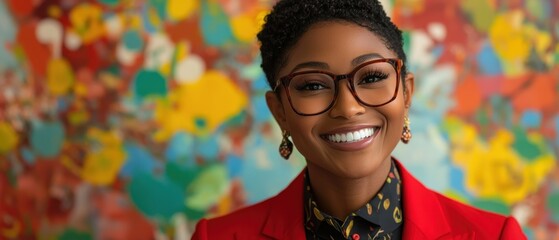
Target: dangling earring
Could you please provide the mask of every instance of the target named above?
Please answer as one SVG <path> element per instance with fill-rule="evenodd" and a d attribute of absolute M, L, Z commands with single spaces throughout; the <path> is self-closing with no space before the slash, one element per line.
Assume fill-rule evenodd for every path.
<path fill-rule="evenodd" d="M 282 135 L 283 136 L 282 141 L 279 147 L 279 152 L 282 157 L 287 160 L 291 154 L 293 150 L 293 144 L 289 139 L 289 133 L 285 130 L 283 130 Z"/>
<path fill-rule="evenodd" d="M 410 127 L 410 121 L 408 117 L 406 115 L 404 118 L 404 125 L 402 134 L 401 139 L 402 142 L 406 144 L 411 140 L 412 136 L 411 130 Z"/>

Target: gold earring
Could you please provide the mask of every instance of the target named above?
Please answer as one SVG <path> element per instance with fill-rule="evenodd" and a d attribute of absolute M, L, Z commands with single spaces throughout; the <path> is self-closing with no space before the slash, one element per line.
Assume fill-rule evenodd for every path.
<path fill-rule="evenodd" d="M 279 147 L 279 152 L 282 157 L 287 160 L 293 151 L 293 144 L 289 139 L 290 134 L 285 130 L 283 130 L 282 135 L 282 141 Z"/>
<path fill-rule="evenodd" d="M 410 121 L 408 117 L 406 115 L 404 118 L 404 125 L 402 135 L 401 137 L 401 141 L 406 144 L 411 140 L 412 136 L 410 125 Z"/>

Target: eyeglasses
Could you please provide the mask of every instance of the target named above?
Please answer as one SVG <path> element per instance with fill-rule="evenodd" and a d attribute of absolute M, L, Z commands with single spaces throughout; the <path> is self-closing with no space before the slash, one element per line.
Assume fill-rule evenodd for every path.
<path fill-rule="evenodd" d="M 337 75 L 330 72 L 318 70 L 311 70 L 292 73 L 279 79 L 278 84 L 274 87 L 274 91 L 278 90 L 280 85 L 284 88 L 290 104 L 293 110 L 298 114 L 304 116 L 318 115 L 327 111 L 333 106 L 339 92 L 339 84 L 335 83 L 348 78 L 348 86 L 352 94 L 358 102 L 366 106 L 373 107 L 378 107 L 389 103 L 396 98 L 399 86 L 400 73 L 403 63 L 401 59 L 388 59 L 382 58 L 365 62 L 357 66 L 348 74 Z"/>

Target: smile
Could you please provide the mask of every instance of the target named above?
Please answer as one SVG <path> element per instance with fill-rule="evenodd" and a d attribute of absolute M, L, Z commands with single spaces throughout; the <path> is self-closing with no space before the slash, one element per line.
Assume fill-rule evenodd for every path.
<path fill-rule="evenodd" d="M 373 136 L 378 128 L 364 128 L 359 130 L 343 133 L 329 134 L 324 136 L 328 141 L 336 143 L 349 143 L 361 141 L 367 138 L 369 138 Z"/>

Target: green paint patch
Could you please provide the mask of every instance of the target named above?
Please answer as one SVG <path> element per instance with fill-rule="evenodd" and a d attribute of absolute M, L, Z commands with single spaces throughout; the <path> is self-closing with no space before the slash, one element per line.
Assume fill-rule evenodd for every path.
<path fill-rule="evenodd" d="M 185 167 L 177 162 L 167 162 L 165 169 L 165 175 L 172 181 L 179 186 L 184 189 L 188 186 L 199 176 L 203 169 L 197 166 L 193 167 Z"/>
<path fill-rule="evenodd" d="M 476 111 L 475 116 L 476 121 L 482 126 L 487 126 L 489 123 L 490 119 L 488 114 L 486 110 L 487 109 L 481 108 Z"/>
<path fill-rule="evenodd" d="M 512 131 L 515 137 L 515 141 L 513 144 L 513 148 L 525 159 L 529 161 L 534 161 L 537 157 L 541 155 L 542 153 L 538 146 L 529 140 L 525 131 L 525 130 L 519 127 L 513 127 Z"/>
<path fill-rule="evenodd" d="M 186 206 L 194 210 L 201 211 L 205 211 L 218 202 L 219 198 L 225 194 L 229 185 L 228 173 L 226 167 L 222 165 L 211 165 L 204 169 L 202 173 L 187 187 L 187 197 L 185 202 Z"/>
<path fill-rule="evenodd" d="M 93 238 L 91 234 L 92 233 L 87 232 L 79 231 L 75 229 L 66 229 L 59 237 L 58 239 L 61 240 L 92 240 Z"/>
<path fill-rule="evenodd" d="M 207 128 L 207 122 L 205 118 L 201 117 L 197 117 L 193 120 L 195 121 L 195 125 L 197 129 L 203 130 Z"/>
<path fill-rule="evenodd" d="M 403 49 L 406 54 L 408 54 L 410 53 L 411 45 L 411 32 L 407 31 L 403 31 L 402 33 L 403 41 Z M 405 62 L 404 64 L 406 64 Z"/>
<path fill-rule="evenodd" d="M 491 6 L 489 1 L 483 0 L 470 0 L 466 1 L 462 1 L 462 7 L 466 13 L 470 16 L 471 21 L 476 29 L 480 30 L 482 32 L 488 32 L 491 25 L 496 15 L 497 11 Z"/>
<path fill-rule="evenodd" d="M 553 216 L 555 217 L 555 221 L 559 221 L 559 191 L 555 191 L 548 195 L 547 200 L 547 208 L 550 212 L 551 216 Z"/>
<path fill-rule="evenodd" d="M 167 95 L 168 91 L 167 81 L 159 72 L 147 70 L 142 70 L 138 72 L 135 78 L 133 86 L 133 91 L 138 101 L 139 100 L 143 100 L 149 97 L 164 97 Z"/>
<path fill-rule="evenodd" d="M 151 218 L 154 219 L 170 220 L 176 213 L 184 211 L 185 209 L 183 202 L 185 197 L 182 188 L 177 185 L 172 181 L 164 177 L 157 177 L 150 174 L 137 174 L 132 179 L 127 188 L 128 193 L 133 203 L 142 213 Z"/>
<path fill-rule="evenodd" d="M 478 208 L 504 215 L 510 215 L 510 209 L 502 200 L 496 199 L 480 199 L 472 201 L 472 205 Z"/>

